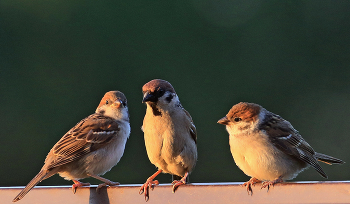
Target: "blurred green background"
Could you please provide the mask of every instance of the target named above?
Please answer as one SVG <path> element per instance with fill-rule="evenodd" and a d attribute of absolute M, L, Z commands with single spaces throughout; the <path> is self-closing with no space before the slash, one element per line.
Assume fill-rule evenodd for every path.
<path fill-rule="evenodd" d="M 33 0 L 29 1 L 13 0 L 0 0 L 0 107 L 1 123 L 0 186 L 26 185 L 39 171 L 49 150 L 67 131 L 83 118 L 93 113 L 104 93 L 110 90 L 121 90 L 128 98 L 132 131 L 123 158 L 105 177 L 123 184 L 141 184 L 157 169 L 149 162 L 144 145 L 143 134 L 140 129 L 145 111 L 145 105 L 141 103 L 142 97 L 141 87 L 150 80 L 160 78 L 169 81 L 175 88 L 184 107 L 190 112 L 197 127 L 199 159 L 191 177 L 191 182 L 223 182 L 248 181 L 248 177 L 236 167 L 229 149 L 228 136 L 225 127 L 216 123 L 235 104 L 241 101 L 255 102 L 290 121 L 293 125 L 313 147 L 317 151 L 337 157 L 348 162 L 342 166 L 321 164 L 331 180 L 349 180 L 350 111 L 350 1 L 312 1 L 214 0 L 158 1 L 139 0 L 121 1 L 64 0 L 58 1 Z M 324 180 L 315 170 L 309 169 L 298 176 L 295 180 Z M 57 175 L 44 181 L 39 185 L 72 185 L 71 181 L 65 181 Z M 159 177 L 160 183 L 170 183 L 171 176 L 163 175 Z M 85 179 L 93 184 L 99 184 L 97 180 Z"/>

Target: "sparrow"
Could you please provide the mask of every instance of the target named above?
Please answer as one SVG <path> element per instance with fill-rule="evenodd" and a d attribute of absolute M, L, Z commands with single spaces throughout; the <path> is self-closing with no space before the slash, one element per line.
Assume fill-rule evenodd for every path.
<path fill-rule="evenodd" d="M 130 133 L 129 116 L 126 97 L 121 91 L 109 91 L 103 97 L 94 114 L 91 115 L 82 120 L 71 129 L 55 144 L 46 157 L 45 163 L 41 170 L 13 200 L 15 202 L 21 199 L 35 186 L 41 181 L 50 177 L 57 173 L 66 180 L 72 180 L 74 183 L 72 189 L 74 194 L 77 187 L 91 185 L 88 183 L 81 183 L 79 179 L 90 177 L 100 180 L 105 183 L 100 184 L 97 189 L 107 185 L 111 186 L 118 185 L 118 182 L 113 182 L 100 176 L 111 170 L 119 161 L 124 153 L 125 145 Z"/>
<path fill-rule="evenodd" d="M 251 177 L 249 181 L 244 183 L 243 186 L 246 186 L 247 192 L 252 194 L 252 190 L 251 186 L 257 183 L 263 182 L 261 188 L 265 188 L 269 189 L 271 185 L 295 178 L 301 172 L 311 165 L 322 177 L 327 178 L 326 174 L 321 167 L 318 162 L 319 161 L 329 164 L 344 164 L 342 160 L 317 152 L 305 141 L 296 129 L 294 129 L 290 122 L 284 119 L 280 116 L 268 111 L 258 104 L 242 102 L 233 106 L 225 117 L 221 118 L 218 123 L 225 125 L 229 135 L 229 142 L 232 155 L 237 166 L 247 175 Z"/>
<path fill-rule="evenodd" d="M 149 188 L 153 189 L 155 185 L 159 185 L 158 181 L 153 179 L 160 173 L 168 173 L 180 178 L 180 180 L 174 180 L 172 183 L 173 194 L 179 186 L 185 184 L 189 174 L 196 164 L 197 158 L 197 145 L 196 147 L 197 137 L 196 128 L 190 115 L 183 107 L 180 102 L 179 98 L 171 84 L 165 80 L 155 79 L 145 84 L 142 88 L 143 94 L 143 101 L 147 106 L 142 128 L 144 135 L 145 144 L 149 160 L 153 164 L 158 168 L 158 171 L 148 178 L 145 183 L 141 186 L 139 193 L 140 195 L 145 191 L 145 200 L 148 201 L 149 197 Z"/>

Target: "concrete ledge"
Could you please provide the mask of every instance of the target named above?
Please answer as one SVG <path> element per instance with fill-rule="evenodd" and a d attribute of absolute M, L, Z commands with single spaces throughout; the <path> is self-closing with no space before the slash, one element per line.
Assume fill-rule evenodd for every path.
<path fill-rule="evenodd" d="M 282 184 L 278 184 L 271 188 L 268 193 L 266 189 L 260 190 L 260 184 L 253 186 L 253 196 L 247 195 L 246 189 L 240 186 L 241 182 L 225 183 L 194 183 L 179 187 L 176 193 L 172 193 L 172 189 L 170 184 L 163 184 L 156 186 L 154 190 L 150 192 L 149 204 L 182 203 L 188 203 L 192 204 L 199 203 L 215 203 L 219 204 L 238 203 L 350 203 L 350 181 L 330 181 L 326 182 L 291 182 Z M 98 194 L 96 191 L 96 186 L 78 188 L 76 194 L 72 193 L 71 186 L 38 186 L 33 189 L 21 200 L 16 203 L 22 204 L 59 204 L 63 203 L 68 204 L 72 203 L 77 204 L 120 204 L 141 203 L 145 204 L 144 196 L 138 194 L 140 185 L 121 185 L 117 187 L 110 187 L 101 189 Z M 0 203 L 12 203 L 12 200 L 24 187 L 0 187 Z"/>

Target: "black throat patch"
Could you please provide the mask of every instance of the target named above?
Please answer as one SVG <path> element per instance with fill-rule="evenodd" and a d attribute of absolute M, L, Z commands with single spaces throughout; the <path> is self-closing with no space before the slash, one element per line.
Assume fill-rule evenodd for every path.
<path fill-rule="evenodd" d="M 162 113 L 157 109 L 159 108 L 157 108 L 155 103 L 150 103 L 150 105 L 152 109 L 154 116 L 162 116 Z"/>

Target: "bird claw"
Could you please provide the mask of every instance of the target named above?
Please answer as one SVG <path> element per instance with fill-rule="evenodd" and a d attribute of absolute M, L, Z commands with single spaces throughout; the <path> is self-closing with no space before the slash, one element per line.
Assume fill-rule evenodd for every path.
<path fill-rule="evenodd" d="M 270 186 L 273 186 L 278 183 L 282 183 L 284 181 L 280 178 L 277 179 L 272 181 L 266 181 L 262 183 L 261 189 L 264 188 L 268 187 L 267 188 L 267 192 L 268 190 L 269 192 Z"/>
<path fill-rule="evenodd" d="M 274 183 L 271 181 L 266 181 L 262 183 L 261 189 L 268 187 L 267 188 L 267 193 L 269 190 L 271 185 L 274 186 Z"/>
<path fill-rule="evenodd" d="M 141 187 L 139 193 L 140 195 L 144 193 L 145 193 L 145 201 L 147 202 L 149 199 L 149 189 L 153 190 L 155 185 L 159 185 L 159 184 L 158 180 L 147 180 Z"/>
<path fill-rule="evenodd" d="M 246 187 L 246 189 L 248 193 L 248 195 L 251 195 L 251 197 L 253 193 L 252 188 L 253 185 L 254 187 L 256 183 L 260 183 L 261 181 L 253 177 L 254 178 L 252 178 L 248 181 L 244 183 L 240 186 L 245 187 Z"/>
<path fill-rule="evenodd" d="M 144 190 L 142 187 L 139 192 L 140 195 L 143 194 Z"/>
<path fill-rule="evenodd" d="M 90 183 L 83 183 L 76 180 L 73 180 L 74 184 L 72 186 L 72 190 L 74 195 L 76 193 L 76 189 L 79 187 L 84 186 L 90 186 Z"/>
<path fill-rule="evenodd" d="M 96 187 L 96 192 L 99 192 L 100 189 L 107 186 L 113 186 L 120 185 L 120 183 L 119 182 L 115 182 L 109 181 L 111 182 L 106 182 L 98 185 L 97 189 Z"/>
<path fill-rule="evenodd" d="M 186 182 L 182 180 L 174 180 L 172 183 L 173 186 L 172 191 L 174 194 L 175 192 L 180 185 L 182 185 L 186 184 Z"/>

